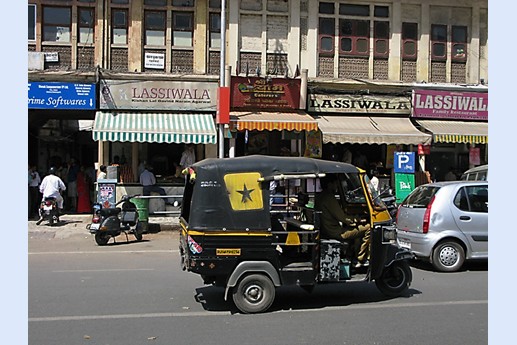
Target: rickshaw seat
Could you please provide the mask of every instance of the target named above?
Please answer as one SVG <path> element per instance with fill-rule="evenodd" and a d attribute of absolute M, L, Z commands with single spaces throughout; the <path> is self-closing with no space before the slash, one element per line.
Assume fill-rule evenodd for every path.
<path fill-rule="evenodd" d="M 315 225 L 311 224 L 304 223 L 299 220 L 290 217 L 284 219 L 287 224 L 299 229 L 308 231 L 312 231 L 314 230 L 314 226 Z"/>

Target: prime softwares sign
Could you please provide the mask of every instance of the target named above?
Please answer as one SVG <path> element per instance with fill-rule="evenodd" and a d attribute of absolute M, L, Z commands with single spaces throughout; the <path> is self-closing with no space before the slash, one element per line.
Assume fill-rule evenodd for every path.
<path fill-rule="evenodd" d="M 95 109 L 96 99 L 96 89 L 95 84 L 67 83 L 52 82 L 28 82 L 28 109 L 69 109 L 86 110 Z"/>

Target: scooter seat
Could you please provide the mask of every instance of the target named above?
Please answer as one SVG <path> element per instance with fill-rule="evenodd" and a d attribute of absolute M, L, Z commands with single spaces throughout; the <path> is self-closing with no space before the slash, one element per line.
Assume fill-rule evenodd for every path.
<path fill-rule="evenodd" d="M 118 215 L 121 211 L 121 208 L 117 207 L 118 208 L 104 208 L 99 211 L 101 216 L 106 217 Z"/>

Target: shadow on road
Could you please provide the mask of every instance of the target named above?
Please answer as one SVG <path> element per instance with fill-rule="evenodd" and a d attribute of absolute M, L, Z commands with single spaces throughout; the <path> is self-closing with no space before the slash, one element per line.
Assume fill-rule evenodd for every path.
<path fill-rule="evenodd" d="M 336 306 L 348 306 L 389 300 L 394 298 L 384 296 L 377 288 L 374 283 L 358 282 L 350 282 L 348 283 L 335 283 L 318 285 L 310 292 L 296 286 L 280 287 L 276 289 L 276 293 L 275 300 L 268 312 L 286 310 L 323 309 L 321 308 Z M 224 301 L 224 288 L 211 286 L 206 286 L 196 289 L 195 300 L 202 305 L 205 310 L 210 311 L 229 311 L 233 314 L 240 313 L 233 303 L 230 291 L 228 297 L 228 301 Z M 410 288 L 398 298 L 410 298 L 414 295 L 421 294 L 421 291 Z"/>
<path fill-rule="evenodd" d="M 456 272 L 477 271 L 488 271 L 488 260 L 472 260 L 464 263 L 461 269 Z M 414 260 L 409 263 L 412 267 L 427 271 L 428 271 L 446 274 L 450 272 L 443 272 L 438 271 L 433 267 L 431 263 L 421 260 Z"/>

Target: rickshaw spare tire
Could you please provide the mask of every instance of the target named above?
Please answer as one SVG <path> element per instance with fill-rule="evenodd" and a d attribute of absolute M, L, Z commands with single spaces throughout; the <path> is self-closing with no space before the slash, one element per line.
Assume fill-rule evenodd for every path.
<path fill-rule="evenodd" d="M 274 301 L 275 295 L 275 287 L 268 275 L 256 273 L 258 274 L 250 274 L 243 276 L 232 290 L 232 296 L 235 306 L 243 313 L 247 314 L 267 311 Z"/>
<path fill-rule="evenodd" d="M 104 232 L 99 232 L 99 231 L 95 233 L 95 239 L 96 243 L 100 246 L 103 246 L 107 244 L 111 236 Z"/>
<path fill-rule="evenodd" d="M 380 291 L 387 296 L 392 297 L 398 296 L 407 289 L 408 289 L 412 280 L 412 273 L 409 264 L 405 259 L 400 261 L 396 261 L 389 266 L 385 268 L 380 277 L 375 280 L 375 284 Z"/>

